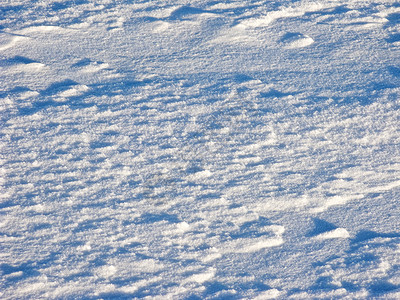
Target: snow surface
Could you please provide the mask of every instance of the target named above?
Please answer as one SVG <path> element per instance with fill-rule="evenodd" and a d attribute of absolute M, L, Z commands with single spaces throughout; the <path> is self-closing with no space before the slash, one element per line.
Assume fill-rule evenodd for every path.
<path fill-rule="evenodd" d="M 0 233 L 0 299 L 44 298 L 95 299 L 127 298 L 180 299 L 400 298 L 400 3 L 394 0 L 292 0 L 266 1 L 164 0 L 112 1 L 0 0 Z"/>

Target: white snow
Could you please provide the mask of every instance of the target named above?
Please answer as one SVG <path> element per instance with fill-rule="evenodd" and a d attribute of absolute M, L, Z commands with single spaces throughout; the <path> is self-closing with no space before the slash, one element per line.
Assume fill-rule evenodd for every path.
<path fill-rule="evenodd" d="M 198 1 L 113 1 L 3 0 L 0 6 L 0 299 L 77 299 L 358 299 L 373 298 L 396 299 L 400 294 L 400 210 L 398 205 L 400 186 L 400 4 L 387 0 L 365 1 L 354 0 Z"/>
<path fill-rule="evenodd" d="M 349 238 L 350 236 L 347 230 L 343 228 L 337 228 L 337 229 L 327 232 L 318 235 L 314 238 L 320 239 L 324 239 L 339 238 Z"/>

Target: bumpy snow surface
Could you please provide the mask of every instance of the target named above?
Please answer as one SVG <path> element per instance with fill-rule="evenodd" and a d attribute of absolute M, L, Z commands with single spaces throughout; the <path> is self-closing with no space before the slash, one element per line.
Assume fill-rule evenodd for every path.
<path fill-rule="evenodd" d="M 199 299 L 400 298 L 400 3 L 394 0 L 283 0 L 275 1 L 163 0 L 113 1 L 0 0 L 0 184 L 0 299 L 42 298 L 65 299 Z"/>

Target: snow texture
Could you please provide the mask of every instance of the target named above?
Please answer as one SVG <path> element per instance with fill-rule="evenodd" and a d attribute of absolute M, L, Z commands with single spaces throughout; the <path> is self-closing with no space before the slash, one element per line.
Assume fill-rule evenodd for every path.
<path fill-rule="evenodd" d="M 362 0 L 197 1 L 25 0 L 0 0 L 0 298 L 5 299 L 326 299 L 400 298 L 400 4 L 394 0 Z"/>

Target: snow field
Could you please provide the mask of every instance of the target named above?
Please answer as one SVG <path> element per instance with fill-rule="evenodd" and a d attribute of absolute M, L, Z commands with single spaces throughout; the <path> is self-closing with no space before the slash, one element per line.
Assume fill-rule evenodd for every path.
<path fill-rule="evenodd" d="M 0 296 L 5 299 L 37 298 L 262 299 L 399 297 L 400 278 L 398 274 L 400 231 L 398 200 L 400 183 L 399 138 L 399 76 L 400 6 L 394 1 L 208 1 L 118 1 L 48 1 L 0 1 L 2 16 L 0 23 L 0 149 L 1 217 Z"/>

